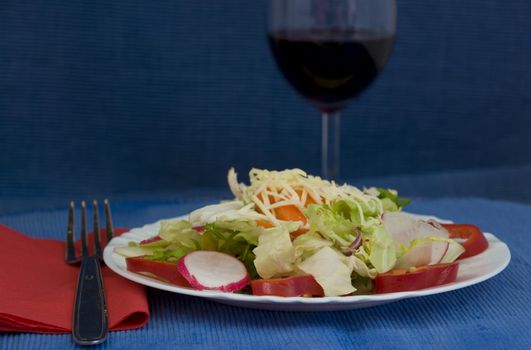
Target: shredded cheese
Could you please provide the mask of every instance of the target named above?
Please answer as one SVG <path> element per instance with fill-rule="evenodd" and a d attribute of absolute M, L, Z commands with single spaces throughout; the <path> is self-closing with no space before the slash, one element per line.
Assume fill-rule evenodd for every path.
<path fill-rule="evenodd" d="M 363 207 L 377 213 L 383 213 L 383 205 L 376 192 L 369 190 L 361 190 L 356 187 L 347 184 L 339 185 L 332 181 L 328 181 L 316 176 L 307 175 L 302 169 L 291 169 L 280 171 L 271 171 L 253 168 L 249 173 L 250 182 L 249 186 L 237 182 L 234 169 L 229 170 L 229 186 L 236 197 L 247 203 L 253 203 L 257 209 L 263 214 L 272 225 L 277 226 L 282 222 L 275 217 L 274 209 L 284 206 L 292 205 L 303 211 L 306 206 L 306 202 L 310 199 L 317 204 L 331 204 L 338 200 L 345 199 L 353 201 L 359 209 L 360 220 L 361 224 L 370 224 L 373 220 L 365 220 L 363 213 Z"/>

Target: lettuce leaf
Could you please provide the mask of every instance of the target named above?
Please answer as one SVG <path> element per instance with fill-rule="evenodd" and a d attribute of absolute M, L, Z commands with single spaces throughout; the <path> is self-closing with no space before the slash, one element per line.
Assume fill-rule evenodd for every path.
<path fill-rule="evenodd" d="M 311 231 L 304 234 L 298 236 L 293 242 L 293 246 L 295 250 L 295 255 L 297 259 L 301 261 L 306 258 L 313 254 L 318 250 L 324 247 L 333 245 L 333 242 L 329 240 L 324 238 L 319 234 Z"/>
<path fill-rule="evenodd" d="M 366 263 L 355 255 L 350 255 L 352 256 L 346 257 L 346 259 L 349 265 L 356 274 L 362 277 L 367 277 L 373 279 L 375 278 L 378 273 L 376 269 L 374 268 L 369 268 Z"/>
<path fill-rule="evenodd" d="M 177 221 L 162 221 L 161 226 L 159 232 L 159 236 L 165 241 L 170 242 L 176 245 L 188 248 L 197 248 L 201 239 L 201 235 L 196 231 L 192 228 L 192 224 L 190 222 L 183 220 Z"/>
<path fill-rule="evenodd" d="M 397 210 L 387 210 L 390 211 L 395 211 L 402 208 L 411 202 L 410 199 L 398 196 L 398 194 L 396 190 L 380 188 L 375 188 L 379 193 L 378 198 L 382 199 L 381 200 L 385 210 L 386 205 L 389 209 L 393 208 L 393 204 L 396 206 Z"/>
<path fill-rule="evenodd" d="M 255 256 L 252 251 L 254 247 L 258 244 L 258 238 L 264 229 L 257 226 L 254 221 L 225 221 L 219 220 L 205 225 L 202 235 L 202 240 L 199 249 L 206 250 L 213 250 L 225 253 L 234 256 L 244 263 L 252 278 L 259 278 L 254 264 Z"/>
<path fill-rule="evenodd" d="M 377 206 L 371 207 L 364 202 L 345 199 L 343 199 L 333 203 L 331 207 L 332 211 L 342 216 L 357 226 L 362 227 L 367 220 L 367 219 L 371 218 L 380 217 L 381 212 Z"/>
<path fill-rule="evenodd" d="M 236 257 L 244 263 L 252 278 L 259 278 L 254 265 L 255 256 L 252 251 L 254 247 L 258 244 L 258 238 L 265 229 L 257 226 L 254 221 L 227 221 L 219 220 L 204 225 L 204 230 L 200 233 L 193 229 L 191 222 L 184 220 L 178 221 L 162 221 L 159 233 L 161 240 L 141 245 L 140 247 L 147 252 L 146 258 L 154 260 L 169 261 L 176 261 L 188 253 L 195 250 L 212 250 L 226 253 Z"/>
<path fill-rule="evenodd" d="M 382 198 L 381 201 L 384 212 L 389 212 L 398 211 L 399 209 L 398 205 L 392 200 L 388 198 Z"/>
<path fill-rule="evenodd" d="M 172 262 L 177 261 L 183 256 L 194 250 L 195 249 L 183 247 L 176 246 L 166 249 L 157 249 L 153 251 L 151 255 L 147 256 L 146 258 L 153 260 L 167 261 Z"/>
<path fill-rule="evenodd" d="M 295 259 L 295 251 L 290 236 L 289 225 L 281 225 L 281 226 L 268 229 L 259 237 L 257 247 L 252 250 L 255 256 L 254 265 L 259 276 L 265 279 L 275 277 L 280 277 L 292 272 Z"/>
<path fill-rule="evenodd" d="M 250 244 L 255 246 L 258 245 L 258 238 L 264 230 L 262 227 L 257 226 L 255 221 L 223 221 L 219 220 L 214 223 L 205 225 L 205 231 L 207 232 L 210 230 L 215 231 L 218 235 L 221 235 L 220 239 L 225 239 L 228 234 L 236 233 L 233 237 L 234 239 L 249 243 Z"/>
<path fill-rule="evenodd" d="M 397 260 L 395 245 L 389 236 L 384 225 L 381 225 L 376 227 L 370 238 L 371 243 L 370 248 L 369 260 L 378 273 L 385 273 L 393 268 Z"/>
<path fill-rule="evenodd" d="M 323 289 L 325 296 L 337 296 L 346 295 L 352 293 L 356 290 L 352 285 L 351 277 L 352 269 L 345 261 L 344 256 L 330 247 L 323 247 L 314 254 L 296 266 L 302 271 L 313 276 Z"/>

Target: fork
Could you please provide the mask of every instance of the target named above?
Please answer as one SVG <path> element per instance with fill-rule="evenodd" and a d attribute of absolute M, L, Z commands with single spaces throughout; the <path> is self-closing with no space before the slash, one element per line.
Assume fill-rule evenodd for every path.
<path fill-rule="evenodd" d="M 81 256 L 76 255 L 75 245 L 74 220 L 75 203 L 71 201 L 69 207 L 65 261 L 69 264 L 81 263 L 77 284 L 73 315 L 72 335 L 75 342 L 81 345 L 92 345 L 102 343 L 106 339 L 108 331 L 108 324 L 104 288 L 100 265 L 102 257 L 102 246 L 99 234 L 100 230 L 98 208 L 98 202 L 93 200 L 93 223 L 94 241 L 93 254 L 89 252 L 87 233 L 87 213 L 85 201 L 81 201 Z M 106 237 L 108 242 L 113 238 L 114 232 L 109 202 L 106 198 L 104 204 L 106 227 Z"/>

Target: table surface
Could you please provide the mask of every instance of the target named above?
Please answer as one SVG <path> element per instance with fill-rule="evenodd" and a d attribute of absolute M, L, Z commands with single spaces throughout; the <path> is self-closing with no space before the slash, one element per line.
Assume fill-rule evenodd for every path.
<path fill-rule="evenodd" d="M 442 294 L 406 300 L 371 308 L 336 312 L 281 312 L 246 309 L 223 305 L 197 298 L 151 289 L 147 290 L 152 319 L 142 329 L 111 333 L 107 342 L 95 348 L 126 349 L 147 348 L 166 349 L 206 348 L 257 349 L 281 346 L 289 349 L 368 348 L 423 349 L 427 347 L 444 349 L 467 348 L 499 348 L 520 349 L 531 348 L 531 283 L 528 277 L 531 265 L 530 250 L 531 205 L 474 198 L 418 199 L 408 207 L 408 211 L 423 214 L 431 214 L 458 222 L 476 223 L 485 231 L 491 232 L 508 244 L 513 257 L 507 269 L 493 278 L 477 285 Z M 214 198 L 190 199 L 185 200 L 159 201 L 121 201 L 113 203 L 113 214 L 116 227 L 135 227 L 161 219 L 182 215 L 202 205 L 214 202 Z M 38 210 L 0 216 L 0 222 L 32 236 L 60 239 L 64 236 L 67 208 L 58 210 Z M 46 335 L 5 333 L 0 335 L 0 349 L 65 349 L 74 348 L 70 335 Z"/>

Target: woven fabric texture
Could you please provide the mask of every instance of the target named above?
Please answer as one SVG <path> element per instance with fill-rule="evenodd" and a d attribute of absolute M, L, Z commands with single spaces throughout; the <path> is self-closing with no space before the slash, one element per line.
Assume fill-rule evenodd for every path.
<path fill-rule="evenodd" d="M 314 313 L 278 312 L 237 308 L 186 296 L 150 289 L 148 295 L 152 318 L 143 329 L 111 333 L 107 342 L 96 348 L 107 349 L 144 349 L 148 348 L 167 349 L 270 349 L 274 348 L 309 349 L 431 349 L 527 349 L 531 347 L 531 337 L 528 331 L 531 324 L 531 280 L 527 277 L 531 266 L 529 232 L 531 225 L 531 206 L 483 199 L 448 199 L 414 201 L 408 209 L 412 212 L 432 214 L 459 222 L 473 222 L 507 243 L 513 257 L 507 269 L 491 279 L 476 285 L 448 293 L 406 300 L 371 308 L 348 311 Z M 210 201 L 148 202 L 129 201 L 114 204 L 113 214 L 116 225 L 134 227 L 163 218 L 179 216 Z M 63 210 L 37 211 L 0 217 L 0 222 L 33 236 L 61 238 L 64 234 L 67 211 Z M 70 335 L 0 334 L 0 349 L 74 349 Z"/>
<path fill-rule="evenodd" d="M 234 0 L 172 1 L 3 0 L 0 4 L 0 197 L 25 197 L 86 194 L 96 191 L 112 193 L 163 191 L 185 185 L 201 186 L 222 184 L 227 168 L 232 165 L 243 171 L 251 167 L 277 168 L 300 167 L 317 174 L 320 167 L 320 122 L 318 113 L 294 92 L 275 67 L 265 37 L 265 1 Z M 432 2 L 414 0 L 398 2 L 397 42 L 392 57 L 378 80 L 343 113 L 342 172 L 345 179 L 446 170 L 531 164 L 531 106 L 531 2 L 524 0 L 477 0 Z"/>

